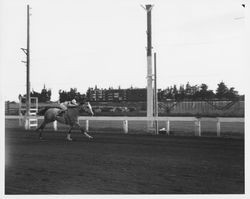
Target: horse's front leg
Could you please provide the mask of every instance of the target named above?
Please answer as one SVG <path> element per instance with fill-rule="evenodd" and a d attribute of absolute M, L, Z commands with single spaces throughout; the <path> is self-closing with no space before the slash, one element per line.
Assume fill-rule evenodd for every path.
<path fill-rule="evenodd" d="M 94 138 L 91 136 L 86 132 L 85 131 L 79 124 L 80 123 L 76 123 L 75 125 L 87 138 L 92 139 Z"/>
<path fill-rule="evenodd" d="M 72 125 L 71 125 L 67 134 L 67 138 L 65 138 L 69 141 L 72 141 L 71 135 L 71 131 L 73 127 Z"/>

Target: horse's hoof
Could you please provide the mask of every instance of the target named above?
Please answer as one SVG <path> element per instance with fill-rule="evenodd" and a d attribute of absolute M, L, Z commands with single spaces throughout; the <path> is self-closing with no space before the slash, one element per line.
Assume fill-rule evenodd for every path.
<path fill-rule="evenodd" d="M 87 133 L 85 131 L 84 134 L 88 139 L 92 139 L 94 138 Z"/>
<path fill-rule="evenodd" d="M 71 138 L 66 138 L 67 141 L 73 141 L 73 139 Z"/>
<path fill-rule="evenodd" d="M 87 140 L 88 139 L 90 140 L 94 138 L 91 136 L 87 136 Z"/>

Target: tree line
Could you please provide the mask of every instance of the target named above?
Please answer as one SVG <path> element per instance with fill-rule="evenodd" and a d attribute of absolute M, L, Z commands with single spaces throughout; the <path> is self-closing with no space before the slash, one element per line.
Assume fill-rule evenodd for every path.
<path fill-rule="evenodd" d="M 239 95 L 238 91 L 236 91 L 234 87 L 229 87 L 223 82 L 219 82 L 221 83 L 217 84 L 217 88 L 215 92 L 213 90 L 209 89 L 207 85 L 205 84 L 191 86 L 188 82 L 186 85 L 187 86 L 181 85 L 178 89 L 176 85 L 172 86 L 158 92 L 158 96 L 159 100 L 163 101 L 166 100 L 174 100 L 178 101 L 187 100 L 191 100 L 195 101 L 200 100 L 236 100 L 244 97 Z"/>
<path fill-rule="evenodd" d="M 174 100 L 176 101 L 191 100 L 195 101 L 200 100 L 238 100 L 239 98 L 244 99 L 244 95 L 239 95 L 238 91 L 236 91 L 234 87 L 229 87 L 223 82 L 217 83 L 217 88 L 215 92 L 213 90 L 209 89 L 207 85 L 205 84 L 191 86 L 188 82 L 185 86 L 181 85 L 178 89 L 176 85 L 168 87 L 165 89 L 159 89 L 158 93 L 158 97 L 159 101 Z M 74 99 L 79 102 L 83 102 L 88 98 L 86 94 L 82 94 L 78 92 L 76 88 L 71 88 L 70 91 L 59 90 L 59 101 L 61 102 L 68 101 Z M 51 99 L 51 89 L 47 89 L 44 84 L 44 87 L 40 93 L 33 90 L 30 94 L 31 97 L 38 97 L 38 102 L 49 102 Z M 27 95 L 23 95 L 24 99 Z"/>

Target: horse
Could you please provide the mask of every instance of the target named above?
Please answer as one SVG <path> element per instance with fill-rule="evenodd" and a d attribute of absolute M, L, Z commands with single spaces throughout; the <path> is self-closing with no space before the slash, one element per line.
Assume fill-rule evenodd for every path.
<path fill-rule="evenodd" d="M 68 132 L 67 133 L 67 140 L 72 141 L 71 134 L 71 130 L 75 127 L 81 131 L 87 138 L 92 139 L 93 137 L 91 136 L 86 132 L 84 130 L 79 124 L 78 120 L 78 116 L 79 116 L 81 112 L 86 112 L 93 116 L 94 114 L 91 106 L 89 102 L 86 102 L 82 104 L 74 107 L 68 107 L 68 108 L 60 117 L 58 114 L 61 110 L 61 108 L 56 107 L 46 108 L 39 112 L 45 112 L 44 115 L 44 119 L 42 123 L 36 130 L 37 131 L 39 131 L 40 129 L 39 138 L 42 139 L 42 131 L 45 127 L 47 124 L 52 122 L 57 121 L 63 124 L 69 125 L 70 127 Z"/>

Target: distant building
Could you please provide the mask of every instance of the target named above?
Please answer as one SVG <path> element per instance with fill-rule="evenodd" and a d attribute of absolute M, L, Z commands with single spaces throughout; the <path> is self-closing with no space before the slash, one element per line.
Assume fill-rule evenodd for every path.
<path fill-rule="evenodd" d="M 98 89 L 96 85 L 95 88 L 89 88 L 86 94 L 88 100 L 91 101 L 106 101 L 105 91 L 106 89 L 105 90 L 101 89 Z"/>
<path fill-rule="evenodd" d="M 131 89 L 126 89 L 127 101 L 146 101 L 147 99 L 147 89 L 145 88 L 129 88 Z"/>
<path fill-rule="evenodd" d="M 103 89 L 97 88 L 97 86 L 94 87 L 96 88 L 89 88 L 87 92 L 87 98 L 89 101 L 104 102 L 111 102 L 130 101 L 146 101 L 147 92 L 146 88 L 138 88 L 120 89 L 122 88 L 115 89 L 111 88 L 107 89 Z"/>
<path fill-rule="evenodd" d="M 124 89 L 113 89 L 109 88 L 111 89 L 105 90 L 105 101 L 127 101 L 126 90 Z"/>

